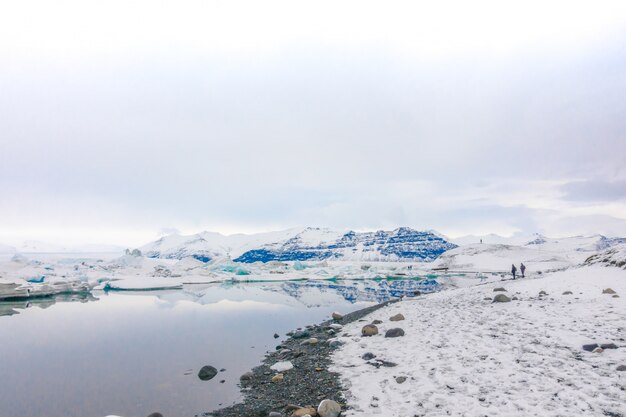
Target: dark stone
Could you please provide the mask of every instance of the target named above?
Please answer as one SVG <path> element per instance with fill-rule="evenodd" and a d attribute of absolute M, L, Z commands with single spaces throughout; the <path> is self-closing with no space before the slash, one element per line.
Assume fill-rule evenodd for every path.
<path fill-rule="evenodd" d="M 376 325 L 381 324 L 384 322 L 381 320 L 377 320 L 379 319 L 372 321 L 372 323 L 370 324 Z"/>
<path fill-rule="evenodd" d="M 613 343 L 609 343 L 607 344 L 602 344 L 599 346 L 603 349 L 618 349 L 618 346 Z"/>
<path fill-rule="evenodd" d="M 277 333 L 276 334 L 275 332 L 274 337 L 276 339 L 280 337 Z"/>
<path fill-rule="evenodd" d="M 587 344 L 582 346 L 582 349 L 589 352 L 593 352 L 593 350 L 600 346 L 596 343 L 597 344 Z"/>
<path fill-rule="evenodd" d="M 200 370 L 198 374 L 199 379 L 204 380 L 202 381 L 207 381 L 213 378 L 217 375 L 218 372 L 216 368 L 212 366 L 203 366 Z"/>
<path fill-rule="evenodd" d="M 147 416 L 150 417 L 163 417 L 163 415 L 162 414 L 158 412 L 154 412 Z"/>
<path fill-rule="evenodd" d="M 291 336 L 295 339 L 309 338 L 310 336 L 310 332 L 306 330 L 302 331 L 297 331 Z"/>
<path fill-rule="evenodd" d="M 386 331 L 385 336 L 386 338 L 390 338 L 404 336 L 405 334 L 404 330 L 400 328 L 394 328 Z"/>
<path fill-rule="evenodd" d="M 362 359 L 366 360 L 367 361 L 372 359 L 376 357 L 377 356 L 370 352 L 368 352 L 363 355 L 362 354 Z"/>

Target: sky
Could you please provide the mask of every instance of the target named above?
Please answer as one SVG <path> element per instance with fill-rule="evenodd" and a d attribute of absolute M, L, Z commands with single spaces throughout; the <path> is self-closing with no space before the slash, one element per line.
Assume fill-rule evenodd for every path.
<path fill-rule="evenodd" d="M 140 246 L 164 233 L 208 230 L 226 233 L 249 233 L 303 226 L 361 230 L 390 229 L 401 226 L 435 230 L 453 237 L 469 234 L 543 233 L 552 236 L 602 233 L 611 236 L 626 236 L 626 1 L 433 1 L 429 2 L 315 1 L 34 1 L 0 3 L 0 243 L 13 244 L 28 238 L 67 244 L 100 243 Z"/>

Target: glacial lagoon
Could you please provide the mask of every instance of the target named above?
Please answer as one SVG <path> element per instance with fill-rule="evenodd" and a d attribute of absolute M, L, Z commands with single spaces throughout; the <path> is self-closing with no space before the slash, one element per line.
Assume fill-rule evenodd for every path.
<path fill-rule="evenodd" d="M 43 416 L 100 417 L 112 414 L 128 417 L 144 417 L 156 410 L 166 416 L 194 416 L 235 402 L 241 397 L 238 386 L 239 376 L 259 364 L 266 351 L 273 350 L 288 331 L 327 319 L 333 311 L 348 313 L 392 298 L 440 289 L 436 279 L 407 280 L 353 281 L 302 281 L 290 282 L 189 285 L 182 290 L 134 292 L 96 292 L 84 295 L 61 296 L 23 301 L 0 301 L 0 417 L 39 417 Z M 201 381 L 196 374 L 204 364 L 225 370 L 209 381 Z"/>

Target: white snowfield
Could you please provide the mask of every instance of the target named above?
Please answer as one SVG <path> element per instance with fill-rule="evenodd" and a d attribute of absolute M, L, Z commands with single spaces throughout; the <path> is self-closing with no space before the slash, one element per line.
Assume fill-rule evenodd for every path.
<path fill-rule="evenodd" d="M 510 280 L 454 289 L 402 301 L 379 310 L 365 317 L 366 321 L 353 323 L 344 327 L 345 336 L 340 337 L 345 343 L 334 355 L 333 371 L 339 372 L 347 390 L 345 394 L 350 408 L 346 416 L 368 416 L 377 415 L 389 417 L 428 416 L 626 416 L 626 372 L 616 370 L 621 365 L 626 365 L 626 273 L 625 269 L 593 266 L 578 268 L 516 280 Z M 361 337 L 361 327 L 376 319 L 383 320 L 377 336 Z M 618 348 L 595 353 L 582 350 L 583 344 L 615 344 Z M 385 330 L 401 327 L 406 332 L 404 337 L 384 338 Z M 492 303 L 491 299 L 498 294 L 519 298 L 510 302 Z M 378 359 L 396 363 L 394 367 L 376 367 L 369 363 Z M 406 320 L 391 322 L 388 318 L 398 313 L 404 314 Z M 377 356 L 368 362 L 361 358 L 367 351 Z M 614 289 L 619 298 L 602 292 L 608 288 Z M 496 287 L 504 287 L 507 292 L 493 292 Z"/>

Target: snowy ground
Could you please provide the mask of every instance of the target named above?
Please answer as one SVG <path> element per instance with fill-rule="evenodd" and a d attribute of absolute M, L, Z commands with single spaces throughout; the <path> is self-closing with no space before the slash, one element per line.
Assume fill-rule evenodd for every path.
<path fill-rule="evenodd" d="M 618 268 L 585 267 L 514 281 L 494 282 L 446 291 L 406 300 L 377 311 L 366 318 L 367 322 L 357 322 L 345 327 L 344 346 L 334 354 L 335 370 L 340 373 L 348 390 L 346 396 L 351 407 L 348 416 L 548 416 L 626 416 L 626 372 L 617 371 L 617 367 L 626 363 L 626 271 Z M 361 327 L 376 319 L 382 320 L 377 337 L 361 337 Z M 615 343 L 619 349 L 605 349 L 601 354 L 584 351 L 581 345 L 591 343 Z M 380 359 L 398 364 L 394 367 L 375 367 L 360 357 L 369 351 Z M 507 296 L 520 299 L 505 303 L 491 303 L 495 287 L 505 287 Z M 405 337 L 384 338 L 385 330 L 395 327 L 404 328 Z M 391 323 L 389 317 L 401 312 L 407 319 Z M 618 299 L 601 291 L 610 287 L 622 296 Z M 406 377 L 406 381 L 398 383 L 396 377 Z M 548 295 L 538 296 L 544 290 Z"/>

